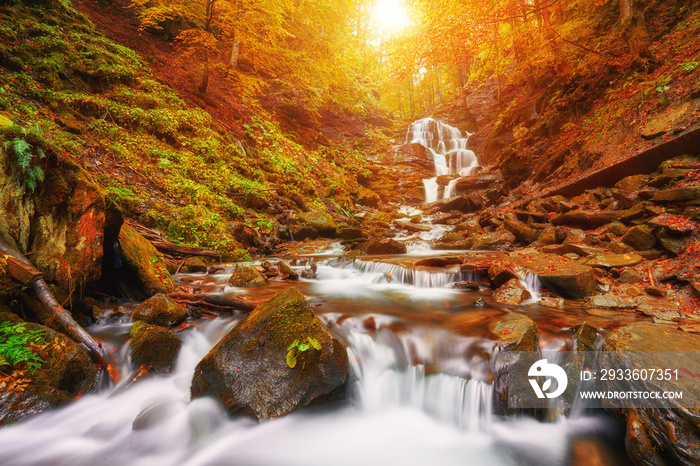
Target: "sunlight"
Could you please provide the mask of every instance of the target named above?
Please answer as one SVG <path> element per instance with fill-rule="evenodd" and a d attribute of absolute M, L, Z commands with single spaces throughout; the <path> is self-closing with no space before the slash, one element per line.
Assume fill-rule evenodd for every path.
<path fill-rule="evenodd" d="M 402 0 L 377 0 L 374 10 L 374 17 L 380 27 L 386 31 L 393 31 L 401 29 L 409 24 L 409 20 Z"/>

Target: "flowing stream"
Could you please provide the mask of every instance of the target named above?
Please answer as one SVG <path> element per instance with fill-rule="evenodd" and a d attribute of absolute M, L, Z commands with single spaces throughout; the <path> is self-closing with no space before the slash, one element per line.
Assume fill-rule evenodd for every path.
<path fill-rule="evenodd" d="M 263 289 L 246 291 L 227 285 L 230 267 L 215 275 L 176 275 L 177 283 L 200 286 L 208 292 L 235 292 L 261 298 L 270 296 L 289 286 L 298 286 L 308 297 L 313 309 L 328 328 L 348 345 L 353 380 L 350 399 L 331 406 L 307 408 L 284 418 L 258 423 L 246 418 L 229 417 L 213 399 L 189 400 L 189 388 L 195 365 L 235 324 L 241 316 L 196 321 L 193 327 L 178 333 L 184 342 L 174 374 L 141 380 L 126 389 L 118 385 L 84 397 L 62 408 L 50 411 L 22 423 L 0 429 L 0 464 L 7 465 L 181 465 L 407 464 L 571 465 L 573 446 L 580 439 L 594 438 L 603 443 L 607 437 L 619 439 L 619 427 L 607 417 L 582 413 L 544 423 L 525 417 L 494 416 L 494 393 L 490 377 L 490 358 L 498 349 L 482 326 L 476 325 L 466 334 L 452 333 L 447 322 L 460 312 L 497 316 L 513 310 L 494 305 L 474 306 L 474 298 L 487 294 L 450 289 L 452 281 L 466 278 L 456 271 L 430 272 L 384 262 L 343 260 L 335 254 L 296 258 L 299 270 L 316 261 L 318 279 L 273 283 Z M 130 321 L 94 325 L 90 330 L 119 349 L 125 375 L 130 372 L 127 338 Z M 559 330 L 542 327 L 545 338 L 562 341 L 567 338 Z M 534 303 L 522 310 L 535 318 L 544 311 Z M 406 261 L 405 255 L 387 259 Z"/>
<path fill-rule="evenodd" d="M 406 138 L 406 142 L 422 144 L 433 158 L 435 169 L 435 177 L 423 180 L 425 190 L 426 202 L 433 202 L 439 199 L 439 189 L 437 176 L 455 174 L 461 177 L 469 176 L 479 165 L 478 160 L 474 152 L 468 149 L 468 142 L 469 134 L 463 135 L 459 129 L 431 118 L 424 118 L 409 125 Z M 449 182 L 444 191 L 443 198 L 448 198 L 454 196 L 456 183 L 459 178 L 455 178 Z"/>

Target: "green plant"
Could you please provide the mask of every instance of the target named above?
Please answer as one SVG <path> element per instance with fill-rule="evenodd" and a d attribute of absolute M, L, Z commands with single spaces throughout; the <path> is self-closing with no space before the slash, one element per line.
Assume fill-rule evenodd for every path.
<path fill-rule="evenodd" d="M 43 330 L 38 329 L 32 330 L 26 328 L 26 323 L 20 323 L 2 322 L 0 325 L 0 367 L 8 364 L 12 366 L 23 363 L 31 372 L 40 367 L 44 361 L 38 355 L 34 353 L 30 347 L 45 344 L 43 336 Z"/>
<path fill-rule="evenodd" d="M 686 72 L 691 72 L 695 70 L 698 66 L 698 62 L 694 61 L 687 61 L 689 62 L 685 62 L 680 65 L 681 69 Z"/>
<path fill-rule="evenodd" d="M 316 339 L 311 337 L 306 337 L 306 343 L 301 343 L 299 339 L 295 340 L 287 349 L 286 362 L 289 368 L 293 368 L 296 366 L 299 355 L 303 353 L 312 348 L 318 351 L 320 351 L 322 348 L 320 344 Z"/>
<path fill-rule="evenodd" d="M 40 147 L 36 147 L 36 154 L 32 150 L 32 145 L 23 138 L 14 138 L 13 140 L 4 142 L 2 147 L 6 150 L 10 150 L 14 153 L 23 172 L 26 177 L 26 186 L 33 192 L 36 188 L 38 183 L 44 180 L 45 176 L 44 172 L 40 166 L 31 163 L 37 156 L 40 160 L 45 157 L 45 153 Z"/>

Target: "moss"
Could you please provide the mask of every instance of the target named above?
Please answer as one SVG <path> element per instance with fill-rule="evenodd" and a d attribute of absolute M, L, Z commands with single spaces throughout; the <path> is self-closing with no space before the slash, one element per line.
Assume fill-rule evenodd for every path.
<path fill-rule="evenodd" d="M 123 224 L 119 236 L 119 241 L 123 258 L 128 265 L 137 276 L 142 291 L 149 297 L 159 293 L 171 293 L 174 289 L 174 285 L 169 273 L 162 254 L 156 250 L 154 246 L 144 238 L 130 226 Z"/>

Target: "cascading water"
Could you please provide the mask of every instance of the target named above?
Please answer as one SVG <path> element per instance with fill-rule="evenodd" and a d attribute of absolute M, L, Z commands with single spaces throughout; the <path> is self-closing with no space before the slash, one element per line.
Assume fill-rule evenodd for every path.
<path fill-rule="evenodd" d="M 433 202 L 439 199 L 437 177 L 442 175 L 457 174 L 461 177 L 469 176 L 479 164 L 475 153 L 467 148 L 469 135 L 464 136 L 459 129 L 430 118 L 424 118 L 413 123 L 409 126 L 406 138 L 406 142 L 422 144 L 433 157 L 436 177 L 423 180 L 426 196 L 426 202 Z M 454 196 L 455 183 L 450 182 L 444 193 L 443 198 Z"/>

